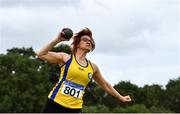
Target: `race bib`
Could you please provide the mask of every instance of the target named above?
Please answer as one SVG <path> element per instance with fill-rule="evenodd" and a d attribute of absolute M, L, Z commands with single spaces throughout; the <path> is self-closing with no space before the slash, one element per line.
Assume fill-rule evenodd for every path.
<path fill-rule="evenodd" d="M 62 94 L 64 94 L 77 98 L 81 98 L 83 94 L 84 86 L 83 86 L 79 84 L 73 83 L 75 82 L 65 81 L 61 91 Z"/>

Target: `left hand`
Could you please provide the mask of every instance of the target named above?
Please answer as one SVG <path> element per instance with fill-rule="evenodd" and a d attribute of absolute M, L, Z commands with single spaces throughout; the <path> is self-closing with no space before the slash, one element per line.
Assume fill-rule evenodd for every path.
<path fill-rule="evenodd" d="M 131 102 L 131 99 L 129 95 L 127 96 L 122 96 L 121 101 L 124 102 Z"/>

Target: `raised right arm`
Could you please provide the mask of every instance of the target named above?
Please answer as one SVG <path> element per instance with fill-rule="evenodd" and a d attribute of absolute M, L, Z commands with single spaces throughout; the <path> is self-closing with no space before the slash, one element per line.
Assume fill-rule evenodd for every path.
<path fill-rule="evenodd" d="M 67 57 L 71 57 L 67 54 L 62 52 L 51 52 L 50 50 L 57 44 L 62 41 L 67 41 L 65 38 L 61 37 L 61 34 L 65 34 L 62 32 L 60 32 L 58 36 L 46 45 L 39 50 L 40 51 L 35 52 L 37 57 L 40 59 L 44 60 L 50 63 L 61 64 L 65 63 L 65 61 L 69 58 Z"/>

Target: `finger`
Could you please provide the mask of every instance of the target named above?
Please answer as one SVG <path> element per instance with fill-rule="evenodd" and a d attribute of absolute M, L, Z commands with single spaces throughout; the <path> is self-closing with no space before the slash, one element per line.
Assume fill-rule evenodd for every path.
<path fill-rule="evenodd" d="M 68 41 L 70 40 L 63 37 L 61 39 L 64 41 Z"/>
<path fill-rule="evenodd" d="M 61 34 L 65 35 L 65 34 L 62 30 Z"/>
<path fill-rule="evenodd" d="M 60 33 L 61 37 L 64 37 L 66 35 L 64 34 L 66 33 L 62 32 Z"/>
<path fill-rule="evenodd" d="M 126 97 L 127 102 L 128 101 L 131 101 L 131 98 L 130 97 Z"/>
<path fill-rule="evenodd" d="M 131 98 L 129 98 L 128 101 L 131 101 Z"/>
<path fill-rule="evenodd" d="M 127 99 L 131 99 L 131 97 L 129 95 L 125 97 L 129 98 Z"/>
<path fill-rule="evenodd" d="M 64 41 L 66 41 L 68 40 L 63 37 L 60 38 Z"/>

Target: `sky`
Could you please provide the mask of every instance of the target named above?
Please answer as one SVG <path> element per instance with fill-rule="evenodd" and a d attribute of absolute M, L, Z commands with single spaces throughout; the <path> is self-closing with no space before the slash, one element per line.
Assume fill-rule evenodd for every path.
<path fill-rule="evenodd" d="M 63 27 L 70 27 L 75 33 L 86 27 L 90 28 L 93 33 L 93 37 L 96 43 L 96 49 L 87 55 L 87 58 L 98 66 L 103 76 L 110 84 L 114 85 L 121 81 L 128 81 L 139 86 L 158 84 L 164 86 L 167 84 L 170 79 L 177 79 L 180 75 L 180 0 L 0 0 L 0 53 L 5 53 L 7 49 L 10 49 L 14 47 L 32 47 L 36 51 L 56 37 L 57 35 Z M 70 44 L 72 41 L 63 43 Z"/>

